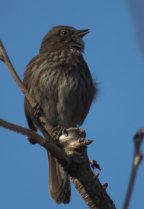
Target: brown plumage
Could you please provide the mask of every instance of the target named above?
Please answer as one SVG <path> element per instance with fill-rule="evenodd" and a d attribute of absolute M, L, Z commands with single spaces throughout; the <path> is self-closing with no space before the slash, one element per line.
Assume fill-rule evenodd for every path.
<path fill-rule="evenodd" d="M 82 39 L 89 31 L 88 29 L 82 30 L 78 30 L 72 27 L 66 26 L 57 26 L 47 33 L 42 41 L 39 53 L 36 57 L 33 58 L 27 66 L 24 76 L 24 82 L 29 92 L 36 100 L 40 105 L 48 121 L 53 127 L 62 126 L 66 128 L 78 126 L 82 124 L 90 108 L 92 102 L 97 93 L 97 89 L 93 81 L 87 64 L 82 55 L 84 48 L 84 43 Z M 68 203 L 70 200 L 70 184 L 68 175 L 53 157 L 49 153 L 49 191 L 53 199 L 58 203 Z M 25 98 L 25 111 L 29 127 L 36 131 L 37 131 L 37 127 L 33 122 L 33 118 L 31 108 Z M 33 139 L 30 139 L 31 143 L 35 143 Z"/>

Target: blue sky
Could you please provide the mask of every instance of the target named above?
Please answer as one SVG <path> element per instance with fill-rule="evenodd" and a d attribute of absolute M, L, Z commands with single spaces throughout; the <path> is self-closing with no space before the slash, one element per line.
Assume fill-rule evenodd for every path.
<path fill-rule="evenodd" d="M 144 67 L 144 60 L 138 44 L 136 29 L 130 10 L 129 5 L 126 1 L 122 0 L 97 1 L 79 0 L 68 1 L 66 0 L 56 1 L 44 0 L 38 1 L 30 0 L 20 1 L 16 0 L 10 1 L 6 0 L 1 2 L 0 13 L 0 38 L 4 43 L 11 59 L 21 78 L 23 78 L 23 73 L 26 65 L 33 56 L 37 54 L 41 40 L 48 30 L 55 25 L 70 25 L 80 29 L 87 28 L 91 28 L 91 33 L 85 37 L 86 48 L 84 56 L 99 87 L 99 96 L 92 106 L 89 114 L 83 126 L 87 133 L 87 137 L 94 140 L 93 144 L 89 147 L 89 153 L 90 159 L 94 159 L 98 161 L 101 166 L 102 170 L 100 174 L 100 179 L 102 183 L 108 182 L 108 192 L 118 208 L 122 207 L 130 172 L 133 152 L 133 145 L 132 138 L 136 130 L 144 126 L 144 93 L 143 89 Z M 69 209 L 76 208 L 87 208 L 77 192 L 72 185 L 72 194 L 71 203 L 68 205 L 57 206 L 48 195 L 47 164 L 47 159 L 45 151 L 39 146 L 31 146 L 23 136 L 8 131 L 0 128 L 0 208 L 7 209 L 18 208 L 22 209 L 41 208 L 46 209 L 65 208 Z M 4 64 L 0 62 L 0 90 L 1 100 L 0 117 L 22 125 L 27 126 L 23 110 L 23 96 L 13 80 Z M 131 209 L 143 209 L 143 193 L 144 195 L 143 181 L 144 165 L 142 165 L 138 174 L 130 208 Z"/>

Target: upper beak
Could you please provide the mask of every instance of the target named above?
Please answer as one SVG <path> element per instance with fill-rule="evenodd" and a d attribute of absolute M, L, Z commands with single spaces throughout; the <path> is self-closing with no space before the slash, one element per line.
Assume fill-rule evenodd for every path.
<path fill-rule="evenodd" d="M 90 32 L 90 29 L 82 29 L 84 30 L 79 30 L 77 31 L 77 35 L 81 38 Z"/>

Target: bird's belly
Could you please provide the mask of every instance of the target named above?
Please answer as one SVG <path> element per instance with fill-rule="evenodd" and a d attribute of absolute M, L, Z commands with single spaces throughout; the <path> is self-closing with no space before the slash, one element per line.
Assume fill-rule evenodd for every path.
<path fill-rule="evenodd" d="M 87 101 L 88 93 L 85 82 L 81 79 L 78 73 L 79 72 L 74 72 L 67 74 L 63 75 L 63 73 L 59 74 L 60 73 L 54 73 L 53 71 L 53 76 L 49 75 L 45 76 L 41 82 L 41 87 L 43 83 L 43 88 L 37 93 L 39 94 L 38 99 L 41 106 L 50 124 L 55 126 L 57 125 L 61 125 L 67 127 L 71 127 L 76 126 L 81 123 L 83 122 L 85 111 L 84 109 Z M 52 79 L 52 78 L 54 75 L 54 79 Z"/>

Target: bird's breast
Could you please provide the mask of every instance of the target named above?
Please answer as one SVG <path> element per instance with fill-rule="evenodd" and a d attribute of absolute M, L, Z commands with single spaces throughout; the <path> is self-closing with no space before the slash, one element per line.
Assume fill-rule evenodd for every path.
<path fill-rule="evenodd" d="M 90 91 L 93 91 L 93 85 L 89 71 L 85 62 L 81 63 L 80 57 L 79 53 L 72 50 L 65 50 L 51 53 L 46 55 L 45 59 L 39 65 L 31 74 L 31 81 L 32 85 L 30 89 L 31 89 L 32 94 L 40 104 L 45 114 L 49 121 L 53 125 L 62 125 L 68 127 L 75 126 L 83 122 L 83 121 L 86 116 L 93 98 L 91 95 Z"/>

